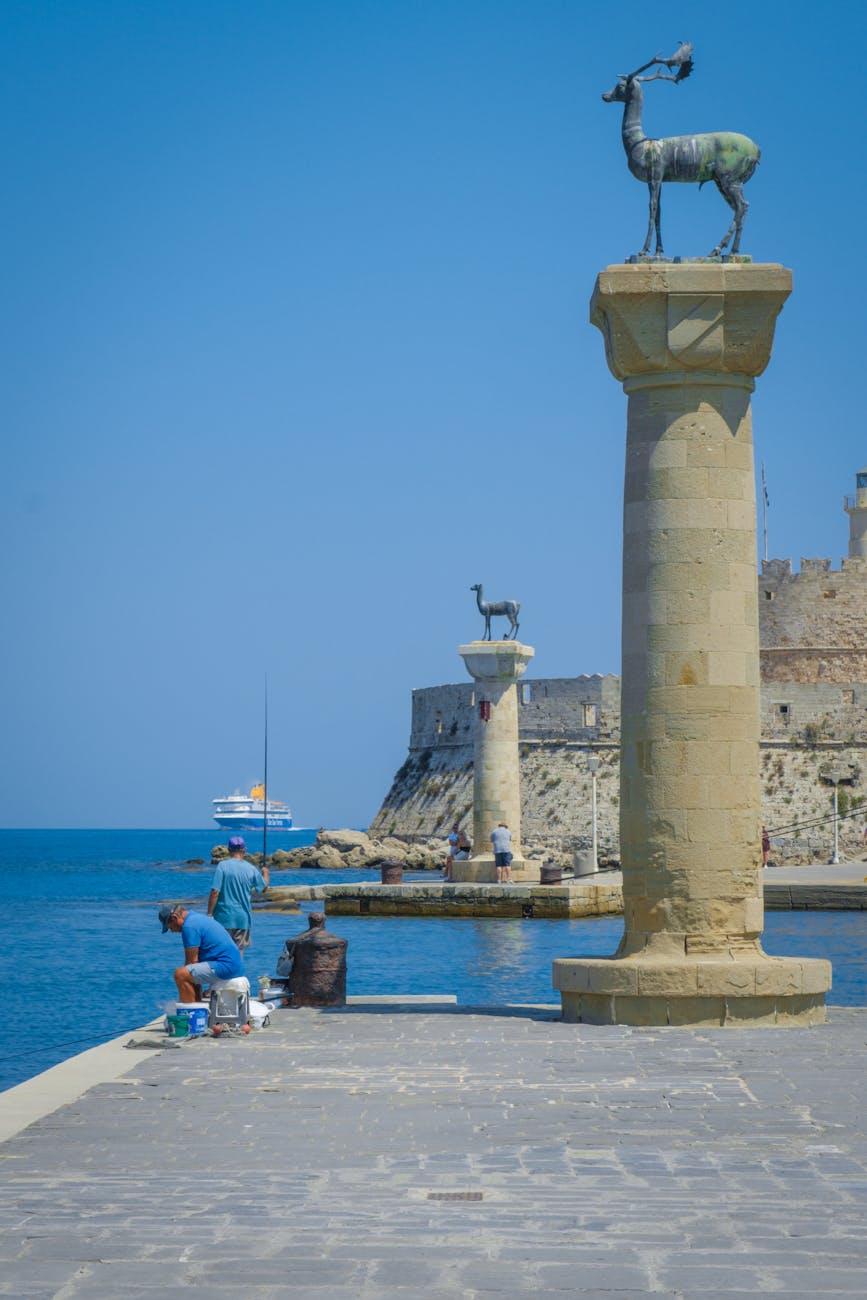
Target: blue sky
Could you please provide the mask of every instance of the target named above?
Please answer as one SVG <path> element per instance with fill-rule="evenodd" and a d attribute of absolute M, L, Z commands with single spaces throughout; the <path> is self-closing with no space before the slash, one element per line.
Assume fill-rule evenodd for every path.
<path fill-rule="evenodd" d="M 0 12 L 0 121 L 3 195 L 0 417 L 4 447 L 1 825 L 14 826 L 208 826 L 211 800 L 261 775 L 263 677 L 270 679 L 271 792 L 290 801 L 301 824 L 366 824 L 406 754 L 412 687 L 462 679 L 456 646 L 481 632 L 469 584 L 523 602 L 521 637 L 536 647 L 536 676 L 619 670 L 620 532 L 626 398 L 609 373 L 587 307 L 597 271 L 641 246 L 647 193 L 626 171 L 618 109 L 599 98 L 621 74 L 691 38 L 697 66 L 687 83 L 647 88 L 646 133 L 741 129 L 762 145 L 742 251 L 793 267 L 796 288 L 780 320 L 774 358 L 753 399 L 757 457 L 768 466 L 771 556 L 845 555 L 848 526 L 840 502 L 867 456 L 859 397 L 863 362 L 864 170 L 859 164 L 863 80 L 848 57 L 864 49 L 864 6 L 744 5 L 633 3 L 604 7 L 557 0 L 187 2 L 5 3 Z M 713 187 L 667 186 L 662 199 L 667 253 L 706 253 L 728 225 L 728 210 Z"/>

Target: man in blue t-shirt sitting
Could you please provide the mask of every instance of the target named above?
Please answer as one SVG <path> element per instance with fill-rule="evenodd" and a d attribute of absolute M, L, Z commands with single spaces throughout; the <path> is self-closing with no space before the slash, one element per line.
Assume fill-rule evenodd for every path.
<path fill-rule="evenodd" d="M 201 987 L 217 980 L 227 980 L 244 975 L 244 964 L 241 952 L 224 927 L 208 915 L 187 909 L 183 904 L 161 906 L 158 916 L 164 932 L 181 933 L 184 950 L 184 964 L 175 970 L 174 975 L 181 1003 L 189 1003 L 201 1000 Z"/>

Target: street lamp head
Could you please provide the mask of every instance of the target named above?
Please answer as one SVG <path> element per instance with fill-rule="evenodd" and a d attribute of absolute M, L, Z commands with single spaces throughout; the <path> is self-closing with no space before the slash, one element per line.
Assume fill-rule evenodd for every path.
<path fill-rule="evenodd" d="M 595 774 L 600 765 L 600 758 L 588 754 L 586 761 L 588 770 L 591 774 Z"/>

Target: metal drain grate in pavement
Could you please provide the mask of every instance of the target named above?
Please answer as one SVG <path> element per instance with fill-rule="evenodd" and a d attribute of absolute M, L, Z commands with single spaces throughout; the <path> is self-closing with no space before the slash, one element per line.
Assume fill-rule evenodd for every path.
<path fill-rule="evenodd" d="M 481 1201 L 483 1198 L 483 1192 L 429 1192 L 427 1198 L 431 1200 L 450 1201 Z"/>

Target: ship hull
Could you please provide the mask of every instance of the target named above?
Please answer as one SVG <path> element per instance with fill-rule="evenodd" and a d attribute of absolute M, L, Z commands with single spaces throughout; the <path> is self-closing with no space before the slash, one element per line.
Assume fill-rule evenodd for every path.
<path fill-rule="evenodd" d="M 237 813 L 235 814 L 221 814 L 215 815 L 214 820 L 218 825 L 227 829 L 242 830 L 262 830 L 264 823 L 264 814 L 246 813 Z M 269 813 L 267 819 L 267 829 L 293 829 L 292 818 L 284 815 Z"/>

